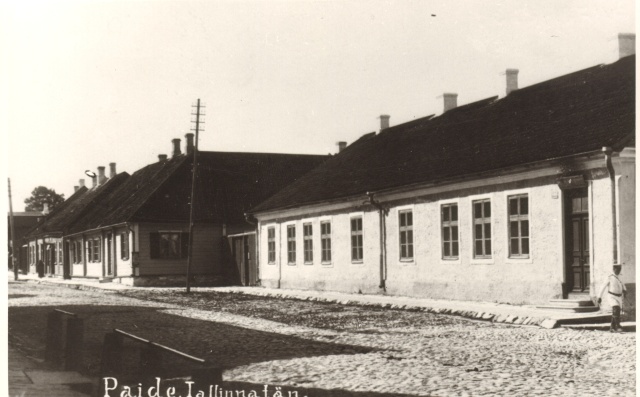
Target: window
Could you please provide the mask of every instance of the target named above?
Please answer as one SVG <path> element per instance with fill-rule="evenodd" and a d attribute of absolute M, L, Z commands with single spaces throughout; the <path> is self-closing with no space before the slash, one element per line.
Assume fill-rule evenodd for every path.
<path fill-rule="evenodd" d="M 129 258 L 129 233 L 127 232 L 122 232 L 120 236 L 120 243 L 121 259 L 126 260 L 130 259 Z"/>
<path fill-rule="evenodd" d="M 91 241 L 93 241 L 93 257 L 92 255 L 93 262 L 100 262 L 101 258 L 101 242 L 100 238 L 95 238 Z"/>
<path fill-rule="evenodd" d="M 275 228 L 271 227 L 267 229 L 268 249 L 268 262 L 271 263 L 275 263 Z"/>
<path fill-rule="evenodd" d="M 474 258 L 491 258 L 491 204 L 489 199 L 474 201 L 473 204 L 474 239 Z"/>
<path fill-rule="evenodd" d="M 399 228 L 400 250 L 400 260 L 413 260 L 413 232 L 412 211 L 399 211 Z"/>
<path fill-rule="evenodd" d="M 287 244 L 288 264 L 296 264 L 296 242 L 295 238 L 296 236 L 295 225 L 287 225 Z"/>
<path fill-rule="evenodd" d="M 322 251 L 321 255 L 322 263 L 330 263 L 332 259 L 331 258 L 331 223 L 327 221 L 321 223 L 321 246 Z"/>
<path fill-rule="evenodd" d="M 458 204 L 447 204 L 441 206 L 442 234 L 442 253 L 443 259 L 458 259 L 459 255 L 458 226 Z"/>
<path fill-rule="evenodd" d="M 313 243 L 312 236 L 313 238 L 312 226 L 311 222 L 303 224 L 304 254 L 304 262 L 307 264 L 312 264 L 313 260 Z"/>
<path fill-rule="evenodd" d="M 508 198 L 509 210 L 509 238 L 510 242 L 509 247 L 509 256 L 515 258 L 529 258 L 529 232 L 528 195 L 524 194 L 525 195 L 511 196 Z"/>
<path fill-rule="evenodd" d="M 150 233 L 150 255 L 151 259 L 182 259 L 187 258 L 188 254 L 189 234 L 175 231 L 162 231 L 164 232 Z"/>
<path fill-rule="evenodd" d="M 361 262 L 363 259 L 363 234 L 362 217 L 358 217 L 354 218 L 351 218 L 351 256 L 352 262 Z"/>
<path fill-rule="evenodd" d="M 75 253 L 74 256 L 75 262 L 73 263 L 81 263 L 83 262 L 82 251 L 82 242 L 80 241 L 76 241 L 74 244 Z"/>

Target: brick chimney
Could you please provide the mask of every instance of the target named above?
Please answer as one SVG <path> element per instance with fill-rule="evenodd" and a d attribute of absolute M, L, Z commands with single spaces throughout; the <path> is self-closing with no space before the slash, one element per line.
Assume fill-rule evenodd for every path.
<path fill-rule="evenodd" d="M 519 70 L 517 69 L 506 69 L 506 95 L 508 95 L 513 91 L 517 90 L 518 88 L 518 74 Z"/>
<path fill-rule="evenodd" d="M 347 142 L 343 141 L 339 141 L 338 143 L 337 141 L 338 149 L 338 153 L 342 152 L 347 146 Z"/>
<path fill-rule="evenodd" d="M 117 163 L 113 162 L 109 164 L 110 168 L 110 173 L 109 178 L 111 178 L 115 177 L 117 173 L 116 172 L 116 164 Z"/>
<path fill-rule="evenodd" d="M 444 102 L 444 112 L 446 112 L 457 107 L 457 98 L 458 94 L 454 93 L 445 93 L 443 94 Z"/>
<path fill-rule="evenodd" d="M 380 115 L 380 129 L 381 131 L 390 127 L 389 126 L 390 115 Z"/>
<path fill-rule="evenodd" d="M 619 53 L 619 59 L 635 54 L 635 33 L 618 33 Z"/>
<path fill-rule="evenodd" d="M 173 146 L 172 158 L 177 156 L 181 154 L 180 143 L 181 140 L 178 138 L 176 138 L 172 140 Z"/>
<path fill-rule="evenodd" d="M 85 179 L 79 179 L 79 186 L 81 187 L 85 187 Z"/>
<path fill-rule="evenodd" d="M 75 187 L 74 185 L 74 192 L 77 192 L 79 188 L 80 187 L 76 185 Z"/>
<path fill-rule="evenodd" d="M 107 178 L 105 174 L 105 167 L 103 166 L 99 166 L 98 168 L 97 166 L 98 172 L 98 184 L 101 185 L 106 182 Z"/>
<path fill-rule="evenodd" d="M 159 154 L 158 156 L 159 162 L 161 162 L 167 160 L 168 156 L 165 154 Z"/>
<path fill-rule="evenodd" d="M 193 153 L 194 149 L 194 134 L 192 133 L 187 133 L 186 135 L 185 133 L 186 143 L 186 154 L 188 155 Z"/>
<path fill-rule="evenodd" d="M 97 185 L 97 177 L 98 179 L 97 175 L 90 178 L 92 178 L 92 186 L 94 189 Z"/>

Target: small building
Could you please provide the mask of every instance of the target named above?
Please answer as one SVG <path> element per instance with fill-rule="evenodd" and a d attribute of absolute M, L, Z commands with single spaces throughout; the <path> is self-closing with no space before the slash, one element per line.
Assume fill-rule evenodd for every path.
<path fill-rule="evenodd" d="M 258 277 L 254 255 L 255 226 L 246 221 L 244 214 L 254 206 L 324 161 L 328 156 L 285 154 L 222 152 L 199 151 L 195 197 L 191 200 L 194 156 L 193 134 L 187 134 L 185 153 L 180 150 L 180 139 L 173 139 L 173 156 L 160 155 L 158 160 L 131 174 L 122 173 L 99 179 L 97 185 L 88 190 L 76 204 L 56 214 L 56 218 L 65 219 L 62 226 L 48 219 L 41 229 L 32 234 L 46 244 L 62 247 L 61 256 L 55 264 L 69 272 L 52 272 L 56 275 L 66 274 L 70 277 L 89 277 L 135 285 L 184 285 L 187 269 L 191 203 L 194 203 L 194 222 L 191 272 L 194 282 L 201 284 L 233 284 L 254 285 Z"/>
<path fill-rule="evenodd" d="M 28 250 L 26 244 L 23 244 L 24 237 L 30 229 L 34 228 L 45 216 L 44 212 L 36 211 L 26 211 L 24 212 L 13 212 L 13 225 L 15 236 L 12 236 L 11 232 L 10 214 L 7 214 L 7 223 L 9 240 L 8 243 L 9 251 L 13 253 L 12 246 L 12 237 L 17 247 L 20 247 L 18 254 L 18 267 L 20 271 L 25 274 L 28 272 L 27 266 L 28 260 Z M 11 256 L 9 256 L 9 261 L 12 261 Z M 10 262 L 9 267 L 13 266 Z"/>
<path fill-rule="evenodd" d="M 455 94 L 444 94 L 444 113 L 389 127 L 389 116 L 381 116 L 381 130 L 363 136 L 335 156 L 256 207 L 252 212 L 258 221 L 260 282 L 269 287 L 385 294 L 459 300 L 476 300 L 522 304 L 542 304 L 553 298 L 594 297 L 614 262 L 622 263 L 622 278 L 635 301 L 635 55 L 623 54 L 616 63 L 599 65 L 517 90 L 517 70 L 507 70 L 507 95 L 458 106 Z"/>

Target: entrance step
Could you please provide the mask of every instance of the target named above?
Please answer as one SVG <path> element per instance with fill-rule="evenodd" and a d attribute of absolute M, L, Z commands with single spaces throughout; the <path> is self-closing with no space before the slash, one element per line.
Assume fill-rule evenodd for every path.
<path fill-rule="evenodd" d="M 100 282 L 98 283 L 111 283 L 113 281 L 113 277 L 100 277 L 98 281 Z"/>
<path fill-rule="evenodd" d="M 595 312 L 599 310 L 599 308 L 593 304 L 593 302 L 589 299 L 553 299 L 549 301 L 549 304 L 545 305 L 537 306 L 539 309 L 554 310 L 577 313 L 582 313 Z"/>

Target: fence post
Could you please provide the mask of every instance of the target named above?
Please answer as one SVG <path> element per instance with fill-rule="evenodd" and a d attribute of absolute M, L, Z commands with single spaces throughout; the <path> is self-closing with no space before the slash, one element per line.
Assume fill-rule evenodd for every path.
<path fill-rule="evenodd" d="M 65 370 L 81 370 L 83 363 L 83 340 L 84 332 L 83 319 L 74 317 L 72 317 L 67 319 L 67 326 L 65 350 Z"/>
<path fill-rule="evenodd" d="M 47 326 L 45 340 L 45 361 L 57 365 L 61 364 L 64 339 L 63 341 L 63 327 L 62 314 L 52 310 L 47 317 Z"/>
<path fill-rule="evenodd" d="M 118 375 L 122 366 L 123 336 L 114 332 L 105 334 L 103 345 L 101 363 L 101 375 L 104 376 Z"/>
<path fill-rule="evenodd" d="M 203 367 L 193 369 L 192 372 L 191 379 L 194 383 L 194 385 L 204 387 L 208 387 L 208 385 L 221 385 L 223 380 L 222 375 L 223 370 L 207 360 Z"/>
<path fill-rule="evenodd" d="M 146 344 L 140 351 L 140 372 L 143 378 L 163 377 L 164 371 L 161 352 L 150 344 Z"/>

